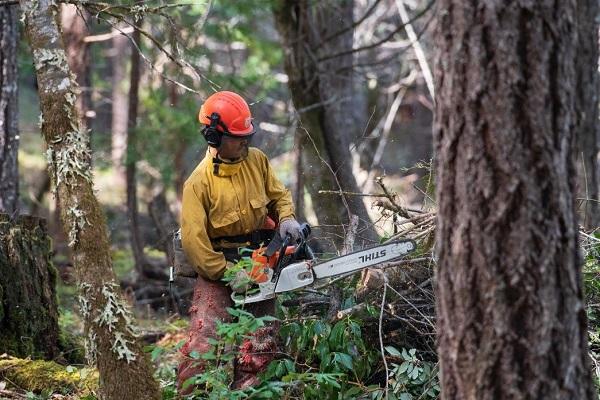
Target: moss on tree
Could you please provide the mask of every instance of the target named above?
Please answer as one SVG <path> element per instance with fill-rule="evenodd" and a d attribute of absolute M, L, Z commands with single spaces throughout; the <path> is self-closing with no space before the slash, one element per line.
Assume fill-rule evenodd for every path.
<path fill-rule="evenodd" d="M 88 393 L 97 391 L 98 385 L 98 374 L 96 370 L 86 368 L 78 370 L 77 368 L 66 367 L 51 361 L 34 360 L 11 357 L 0 357 L 0 379 L 4 380 L 21 389 L 34 392 L 49 391 L 63 393 L 77 393 L 84 395 Z"/>
<path fill-rule="evenodd" d="M 0 352 L 22 357 L 43 358 L 53 358 L 59 356 L 58 341 L 58 314 L 55 288 L 57 273 L 49 259 L 50 249 L 50 242 L 47 234 L 44 220 L 21 215 L 16 221 L 12 221 L 5 213 L 0 215 Z"/>

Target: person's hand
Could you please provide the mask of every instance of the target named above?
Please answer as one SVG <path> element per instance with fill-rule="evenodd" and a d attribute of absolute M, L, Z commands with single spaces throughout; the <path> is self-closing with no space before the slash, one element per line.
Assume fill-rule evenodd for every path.
<path fill-rule="evenodd" d="M 291 236 L 294 242 L 298 241 L 301 237 L 300 225 L 294 218 L 290 218 L 284 220 L 280 222 L 279 233 L 282 239 L 284 239 L 288 233 Z"/>
<path fill-rule="evenodd" d="M 236 273 L 235 277 L 229 282 L 229 284 L 233 292 L 240 294 L 245 293 L 250 287 L 253 281 L 249 275 L 246 270 L 242 269 Z"/>

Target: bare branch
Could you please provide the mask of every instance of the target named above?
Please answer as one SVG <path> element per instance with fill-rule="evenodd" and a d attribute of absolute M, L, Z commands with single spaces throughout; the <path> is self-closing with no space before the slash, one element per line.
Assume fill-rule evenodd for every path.
<path fill-rule="evenodd" d="M 354 29 L 367 19 L 371 14 L 378 4 L 379 4 L 381 0 L 376 0 L 363 15 L 361 18 L 349 26 L 345 27 L 323 39 L 321 43 L 316 47 L 319 48 L 324 44 L 341 35 L 349 31 L 350 30 Z"/>
<path fill-rule="evenodd" d="M 406 22 L 398 26 L 390 33 L 385 37 L 374 43 L 361 47 L 332 54 L 322 57 L 316 60 L 320 62 L 339 57 L 346 55 L 355 53 L 374 48 L 388 41 L 395 35 L 406 27 Z M 424 9 L 419 12 L 412 18 L 407 22 L 409 23 L 413 23 L 427 13 L 431 8 L 435 2 L 435 0 L 431 0 Z"/>
<path fill-rule="evenodd" d="M 420 66 L 431 97 L 435 102 L 433 79 L 431 71 L 422 48 L 418 40 L 418 38 L 412 26 L 403 0 L 396 0 L 396 5 L 408 36 L 414 49 L 418 61 Z"/>

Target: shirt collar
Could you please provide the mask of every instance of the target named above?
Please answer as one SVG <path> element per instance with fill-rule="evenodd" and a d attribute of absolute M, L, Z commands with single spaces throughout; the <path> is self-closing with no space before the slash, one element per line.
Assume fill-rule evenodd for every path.
<path fill-rule="evenodd" d="M 219 161 L 214 158 L 208 149 L 205 157 L 207 160 L 207 165 L 213 175 L 221 177 L 225 177 L 234 175 L 238 172 L 241 167 L 241 165 L 245 160 L 236 163 L 214 162 Z"/>

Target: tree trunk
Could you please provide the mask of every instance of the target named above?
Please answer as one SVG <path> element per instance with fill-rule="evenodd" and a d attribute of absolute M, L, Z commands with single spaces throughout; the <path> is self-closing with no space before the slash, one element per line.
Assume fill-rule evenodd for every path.
<path fill-rule="evenodd" d="M 148 206 L 148 211 L 157 230 L 159 237 L 160 248 L 165 251 L 168 265 L 172 265 L 175 256 L 172 242 L 174 232 L 180 227 L 176 219 L 169 207 L 165 193 L 166 192 L 162 191 L 154 196 Z"/>
<path fill-rule="evenodd" d="M 127 37 L 121 34 L 116 34 L 112 40 L 113 44 L 112 55 L 113 76 L 112 103 L 111 141 L 111 154 L 113 166 L 115 172 L 119 183 L 123 184 L 125 180 L 125 172 L 124 168 L 127 145 L 128 109 L 128 98 L 126 90 L 124 86 L 126 75 L 126 56 L 129 45 L 129 41 Z"/>
<path fill-rule="evenodd" d="M 14 223 L 7 214 L 0 214 L 0 352 L 5 352 L 18 357 L 25 357 L 53 359 L 60 355 L 58 344 L 59 336 L 57 303 L 55 289 L 57 273 L 49 259 L 51 247 L 44 219 L 22 216 Z"/>
<path fill-rule="evenodd" d="M 376 239 L 362 196 L 341 196 L 345 207 L 341 207 L 337 201 L 320 201 L 319 190 L 330 189 L 354 192 L 359 191 L 352 169 L 350 142 L 354 135 L 355 126 L 353 114 L 350 108 L 352 92 L 352 68 L 344 68 L 352 65 L 352 54 L 321 62 L 320 55 L 353 48 L 353 29 L 323 44 L 323 38 L 340 29 L 340 24 L 344 26 L 352 24 L 353 1 L 313 3 L 309 1 L 286 0 L 275 6 L 274 11 L 277 28 L 281 35 L 285 46 L 285 69 L 288 76 L 288 82 L 295 108 L 300 112 L 301 125 L 297 132 L 301 136 L 302 156 L 305 185 L 315 205 L 320 205 L 315 211 L 321 224 L 336 225 L 349 223 L 350 214 L 358 215 L 361 221 L 357 238 Z M 338 239 L 339 244 L 344 239 L 342 234 Z M 346 72 L 335 72 L 339 69 Z"/>
<path fill-rule="evenodd" d="M 18 128 L 18 96 L 17 73 L 17 54 L 18 32 L 17 23 L 18 5 L 0 7 L 0 210 L 9 213 L 16 212 L 18 205 L 18 193 L 19 187 L 18 164 L 17 160 L 19 143 Z"/>
<path fill-rule="evenodd" d="M 137 135 L 136 131 L 137 127 L 138 109 L 138 98 L 140 75 L 140 55 L 136 48 L 132 46 L 129 96 L 128 115 L 127 150 L 126 155 L 126 180 L 127 202 L 127 209 L 131 239 L 131 243 L 137 272 L 142 276 L 145 265 L 148 263 L 144 254 L 144 249 L 139 230 L 137 191 L 136 167 L 136 163 L 139 156 L 137 149 Z M 132 35 L 133 40 L 139 45 L 140 41 L 140 33 L 137 29 Z"/>
<path fill-rule="evenodd" d="M 20 1 L 25 18 L 25 26 L 33 56 L 39 88 L 40 103 L 43 117 L 42 132 L 48 147 L 48 162 L 61 208 L 61 220 L 68 235 L 80 292 L 80 306 L 84 322 L 84 331 L 88 361 L 97 365 L 100 376 L 100 397 L 108 400 L 129 398 L 160 399 L 160 391 L 157 383 L 153 378 L 149 362 L 134 334 L 135 330 L 129 311 L 122 301 L 119 286 L 116 282 L 113 270 L 105 218 L 94 194 L 89 162 L 89 149 L 87 145 L 87 130 L 83 128 L 75 107 L 76 95 L 76 83 L 72 80 L 62 41 L 54 15 L 58 12 L 56 4 L 50 0 Z"/>
<path fill-rule="evenodd" d="M 597 0 L 581 0 L 577 2 L 578 8 L 578 24 L 580 31 L 577 54 L 577 84 L 576 101 L 577 123 L 576 132 L 579 164 L 582 169 L 579 192 L 584 199 L 584 226 L 589 229 L 600 227 L 600 215 L 598 169 L 599 136 L 598 106 L 598 86 L 600 82 L 598 74 L 598 25 L 596 18 L 600 10 Z"/>
<path fill-rule="evenodd" d="M 438 4 L 436 72 L 437 93 L 434 132 L 435 137 L 438 216 L 437 227 L 437 289 L 438 341 L 443 399 L 595 399 L 588 354 L 586 316 L 582 295 L 581 267 L 574 193 L 576 176 L 574 163 L 576 79 L 576 7 L 574 1 L 467 2 L 455 0 L 441 0 Z"/>

